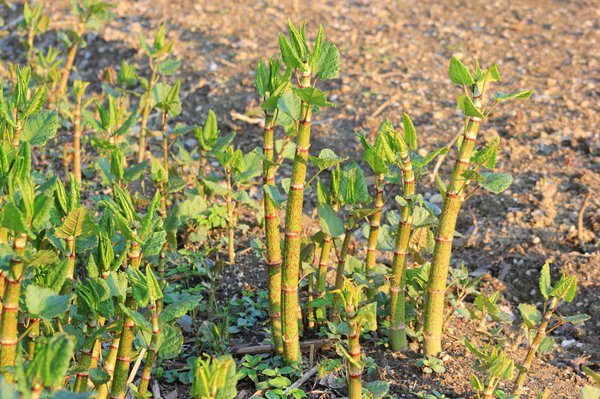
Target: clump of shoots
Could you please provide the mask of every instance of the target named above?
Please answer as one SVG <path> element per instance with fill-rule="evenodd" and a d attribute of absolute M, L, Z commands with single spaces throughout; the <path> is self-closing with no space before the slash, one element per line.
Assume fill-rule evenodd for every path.
<path fill-rule="evenodd" d="M 440 218 L 431 266 L 431 273 L 428 284 L 428 298 L 425 315 L 424 336 L 424 354 L 433 356 L 442 350 L 442 330 L 444 322 L 444 304 L 447 278 L 456 223 L 463 202 L 481 187 L 496 193 L 504 191 L 512 181 L 512 176 L 492 171 L 496 165 L 497 142 L 489 145 L 478 151 L 474 150 L 480 124 L 485 121 L 496 106 L 502 102 L 513 99 L 530 97 L 531 91 L 520 91 L 510 94 L 496 93 L 492 106 L 485 110 L 483 101 L 488 83 L 500 80 L 500 76 L 496 65 L 492 65 L 486 70 L 481 70 L 477 62 L 473 72 L 457 59 L 452 57 L 449 70 L 450 78 L 453 83 L 462 86 L 464 94 L 458 97 L 458 105 L 465 114 L 465 121 L 462 139 L 459 144 L 458 155 L 447 187 L 440 181 L 440 187 L 445 201 Z M 472 181 L 477 186 L 470 191 L 467 190 Z M 483 168 L 488 168 L 490 172 L 479 172 Z"/>

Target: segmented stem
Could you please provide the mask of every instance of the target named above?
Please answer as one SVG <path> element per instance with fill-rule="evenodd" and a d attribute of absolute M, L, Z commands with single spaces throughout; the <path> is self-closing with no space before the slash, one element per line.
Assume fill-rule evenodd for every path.
<path fill-rule="evenodd" d="M 391 346 L 394 351 L 401 351 L 407 349 L 405 309 L 405 287 L 406 269 L 409 241 L 411 232 L 412 214 L 409 206 L 405 206 L 401 208 L 400 216 L 400 220 L 398 224 L 394 250 L 394 255 L 392 265 L 390 309 L 390 342 Z M 415 190 L 415 179 L 408 151 L 404 151 L 399 155 L 401 156 L 403 181 L 403 193 L 405 201 L 414 194 Z"/>
<path fill-rule="evenodd" d="M 369 286 L 367 293 L 369 301 L 373 299 L 378 290 L 375 284 L 375 274 L 377 250 L 378 241 L 381 218 L 384 204 L 383 194 L 384 182 L 384 177 L 383 173 L 376 176 L 376 197 L 375 202 L 376 212 L 372 215 L 370 223 L 366 261 L 366 275 Z"/>
<path fill-rule="evenodd" d="M 296 153 L 293 163 L 291 180 L 287 205 L 285 224 L 285 234 L 282 272 L 283 332 L 284 359 L 287 364 L 295 364 L 300 362 L 300 351 L 298 327 L 298 316 L 299 304 L 298 291 L 300 260 L 301 238 L 303 203 L 308 156 L 310 143 L 311 123 L 311 108 L 309 103 L 302 101 L 301 106 L 301 118 L 298 129 Z M 309 87 L 311 80 L 310 70 L 306 67 L 301 77 L 300 88 Z"/>
<path fill-rule="evenodd" d="M 332 243 L 332 238 L 327 236 L 323 240 L 320 255 L 317 275 L 316 290 L 315 294 L 316 298 L 321 298 L 325 297 L 327 274 Z M 316 308 L 316 321 L 320 324 L 325 323 L 327 314 L 325 306 L 320 306 Z"/>
<path fill-rule="evenodd" d="M 348 336 L 349 354 L 352 358 L 353 362 L 347 362 L 347 368 L 349 383 L 349 391 L 348 393 L 349 399 L 362 399 L 362 374 L 363 370 L 361 364 L 360 328 L 357 318 L 356 312 L 353 306 L 349 306 L 346 310 L 348 317 L 348 323 L 350 330 L 350 335 Z"/>
<path fill-rule="evenodd" d="M 14 240 L 13 247 L 15 255 L 10 262 L 10 269 L 6 277 L 7 286 L 4 295 L 2 305 L 2 316 L 0 324 L 0 367 L 4 370 L 15 366 L 18 338 L 19 299 L 21 291 L 21 282 L 24 270 L 24 266 L 21 259 L 24 254 L 27 241 L 27 235 L 21 235 Z M 14 381 L 14 375 L 12 371 L 4 371 L 3 375 L 6 380 L 10 382 Z"/>
<path fill-rule="evenodd" d="M 449 266 L 456 223 L 464 198 L 465 179 L 462 174 L 467 171 L 469 167 L 481 119 L 473 117 L 469 117 L 465 128 L 462 142 L 454 168 L 449 183 L 439 224 L 431 266 L 431 272 L 428 284 L 428 298 L 426 307 L 424 333 L 424 352 L 426 356 L 438 354 L 442 349 L 441 341 L 444 316 L 444 300 Z M 474 98 L 475 106 L 480 106 L 480 99 Z"/>
<path fill-rule="evenodd" d="M 336 270 L 335 285 L 334 289 L 336 292 L 334 295 L 334 300 L 331 312 L 331 321 L 338 321 L 339 319 L 341 296 L 340 291 L 342 290 L 343 286 L 345 270 L 345 263 L 349 250 L 352 239 L 352 233 L 354 225 L 354 219 L 350 217 L 346 228 L 344 238 L 338 259 L 338 262 Z"/>
<path fill-rule="evenodd" d="M 278 212 L 275 206 L 267 197 L 265 188 L 263 188 L 263 197 L 265 218 L 266 252 L 266 262 L 268 270 L 268 280 L 269 312 L 273 341 L 274 346 L 277 354 L 283 354 L 282 328 L 281 313 L 281 265 L 282 263 L 279 224 L 280 224 Z M 274 137 L 273 133 L 275 121 L 274 115 L 265 112 L 265 125 L 263 133 L 263 153 L 266 159 L 263 165 L 263 172 L 264 186 L 275 186 L 275 167 L 269 163 L 274 160 Z"/>
<path fill-rule="evenodd" d="M 152 337 L 147 350 L 145 362 L 137 392 L 141 395 L 145 395 L 148 389 L 152 370 L 157 356 L 158 348 L 158 340 L 161 332 L 158 321 L 158 313 L 156 303 L 153 303 L 151 307 L 152 333 Z"/>

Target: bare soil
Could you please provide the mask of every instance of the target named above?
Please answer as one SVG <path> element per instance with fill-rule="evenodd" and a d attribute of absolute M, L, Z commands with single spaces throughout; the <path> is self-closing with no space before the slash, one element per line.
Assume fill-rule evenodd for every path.
<path fill-rule="evenodd" d="M 210 107 L 216 111 L 224 130 L 236 130 L 238 143 L 248 150 L 260 144 L 260 126 L 237 119 L 234 113 L 259 115 L 259 101 L 254 90 L 254 68 L 258 60 L 278 53 L 276 36 L 285 31 L 288 16 L 297 22 L 307 19 L 310 33 L 323 23 L 328 39 L 338 44 L 344 66 L 339 79 L 328 82 L 324 87 L 337 107 L 318 114 L 311 151 L 329 147 L 343 155 L 355 155 L 358 146 L 353 133 L 358 127 L 370 131 L 386 116 L 398 124 L 402 111 L 410 112 L 419 133 L 421 147 L 434 148 L 448 143 L 461 129 L 461 115 L 455 108 L 456 89 L 447 78 L 448 59 L 454 55 L 469 61 L 477 57 L 483 65 L 497 63 L 503 78 L 498 90 L 534 89 L 533 99 L 500 107 L 482 130 L 484 141 L 500 135 L 503 144 L 499 157 L 499 170 L 513 174 L 513 187 L 497 197 L 483 193 L 466 203 L 457 229 L 466 237 L 456 241 L 453 262 L 464 261 L 469 269 L 488 272 L 492 277 L 486 284 L 502 291 L 514 310 L 519 302 L 541 302 L 536 279 L 545 260 L 551 260 L 554 278 L 563 271 L 577 274 L 580 288 L 574 303 L 562 307 L 564 313 L 589 313 L 593 318 L 582 326 L 557 330 L 558 351 L 535 363 L 528 396 L 550 386 L 553 398 L 575 398 L 584 382 L 581 364 L 597 369 L 600 364 L 600 258 L 599 243 L 600 143 L 599 138 L 600 106 L 600 8 L 596 1 L 426 1 L 416 2 L 373 0 L 267 2 L 263 1 L 118 0 L 115 19 L 99 33 L 87 36 L 88 45 L 77 57 L 75 75 L 99 84 L 99 71 L 126 59 L 144 65 L 145 61 L 137 37 L 166 22 L 178 56 L 183 60 L 182 89 L 185 108 L 180 120 L 199 124 Z M 379 364 L 382 377 L 392 381 L 392 392 L 399 397 L 414 397 L 411 392 L 434 388 L 452 398 L 472 397 L 468 380 L 473 360 L 457 339 L 449 338 L 444 349 L 451 356 L 445 373 L 424 379 L 414 366 L 418 353 L 395 355 L 377 348 L 369 349 Z M 264 288 L 264 268 L 253 255 L 243 255 L 239 265 L 226 269 L 227 296 L 243 285 Z M 1 59 L 15 61 L 14 55 L 21 53 L 15 30 L 20 7 L 0 11 L 8 34 L 0 39 Z M 69 26 L 68 0 L 47 1 L 54 29 Z M 450 336 L 473 335 L 473 327 L 458 319 Z M 425 179 L 419 190 L 432 197 L 437 190 Z M 43 36 L 42 47 L 55 42 L 55 31 Z M 578 224 L 584 198 L 589 192 L 592 197 Z M 338 397 L 343 391 L 330 390 L 323 397 Z M 515 359 L 523 357 L 523 348 L 515 348 Z"/>

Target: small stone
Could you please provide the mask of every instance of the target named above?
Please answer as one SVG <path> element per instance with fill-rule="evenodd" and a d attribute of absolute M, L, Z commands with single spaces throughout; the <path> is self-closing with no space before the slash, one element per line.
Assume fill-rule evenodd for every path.
<path fill-rule="evenodd" d="M 535 245 L 539 244 L 541 241 L 541 239 L 539 237 L 535 236 L 534 236 L 532 240 L 532 243 Z"/>
<path fill-rule="evenodd" d="M 443 199 L 441 195 L 442 194 L 437 193 L 437 194 L 432 195 L 429 201 L 435 204 L 441 204 L 443 203 Z"/>

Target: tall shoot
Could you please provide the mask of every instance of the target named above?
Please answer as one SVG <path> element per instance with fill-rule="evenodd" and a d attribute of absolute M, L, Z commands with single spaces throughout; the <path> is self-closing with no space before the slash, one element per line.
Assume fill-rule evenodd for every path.
<path fill-rule="evenodd" d="M 531 91 L 520 91 L 510 94 L 497 93 L 491 106 L 485 111 L 483 101 L 487 83 L 501 80 L 495 63 L 486 70 L 481 70 L 477 62 L 473 73 L 457 58 L 452 58 L 449 70 L 450 78 L 453 83 L 462 86 L 464 94 L 458 97 L 458 105 L 464 113 L 465 119 L 463 134 L 459 147 L 457 158 L 447 187 L 442 187 L 442 195 L 444 199 L 443 209 L 441 214 L 431 266 L 431 272 L 428 284 L 428 298 L 425 315 L 424 338 L 424 355 L 435 355 L 442 351 L 442 331 L 444 320 L 444 303 L 446 283 L 457 219 L 463 202 L 481 187 L 498 194 L 508 188 L 512 181 L 512 176 L 501 173 L 478 171 L 483 167 L 494 170 L 496 161 L 497 143 L 475 152 L 475 144 L 481 123 L 486 120 L 494 108 L 500 103 L 506 100 L 531 97 Z M 470 191 L 466 191 L 472 182 L 477 185 Z"/>
<path fill-rule="evenodd" d="M 311 137 L 311 127 L 313 108 L 334 105 L 326 100 L 325 94 L 314 86 L 317 79 L 323 80 L 335 78 L 339 71 L 339 54 L 333 43 L 323 43 L 323 28 L 319 29 L 312 52 L 308 48 L 304 24 L 299 33 L 290 21 L 288 25 L 289 39 L 280 34 L 279 42 L 283 59 L 287 67 L 295 72 L 298 80 L 298 87 L 294 87 L 291 94 L 300 101 L 300 110 L 296 116 L 296 152 L 293 162 L 285 222 L 285 235 L 282 271 L 282 298 L 284 361 L 290 365 L 300 362 L 300 353 L 298 319 L 299 304 L 298 291 L 300 260 L 303 203 L 308 159 Z"/>

